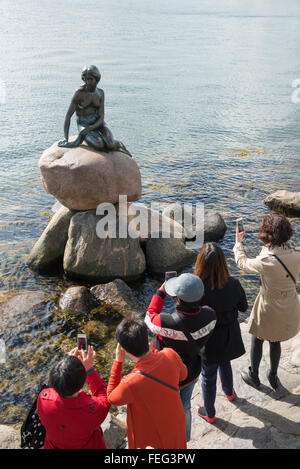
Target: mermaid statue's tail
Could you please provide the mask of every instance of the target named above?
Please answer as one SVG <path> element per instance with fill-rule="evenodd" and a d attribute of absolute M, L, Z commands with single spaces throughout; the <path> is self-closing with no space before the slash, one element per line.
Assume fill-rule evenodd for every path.
<path fill-rule="evenodd" d="M 131 153 L 130 153 L 122 142 L 119 142 L 119 146 L 120 146 L 118 150 L 119 151 L 124 153 L 131 157 L 132 157 Z"/>

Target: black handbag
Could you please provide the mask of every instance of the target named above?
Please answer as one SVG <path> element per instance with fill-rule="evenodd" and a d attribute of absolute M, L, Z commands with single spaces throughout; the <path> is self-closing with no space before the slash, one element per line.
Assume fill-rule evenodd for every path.
<path fill-rule="evenodd" d="M 42 424 L 37 413 L 37 404 L 38 396 L 37 396 L 31 407 L 25 420 L 22 425 L 20 433 L 21 433 L 21 449 L 40 449 L 44 446 L 44 442 L 46 431 L 45 427 Z M 38 394 L 44 389 L 50 387 L 44 384 L 40 390 Z"/>

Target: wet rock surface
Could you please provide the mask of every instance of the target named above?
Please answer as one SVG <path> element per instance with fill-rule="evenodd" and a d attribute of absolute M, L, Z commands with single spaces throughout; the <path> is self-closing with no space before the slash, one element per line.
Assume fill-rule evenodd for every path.
<path fill-rule="evenodd" d="M 70 276 L 77 277 L 90 281 L 98 281 L 107 282 L 119 277 L 129 280 L 137 278 L 145 271 L 146 265 L 144 255 L 138 240 L 130 237 L 124 238 L 99 238 L 97 231 L 97 224 L 99 220 L 94 211 L 86 211 L 84 212 L 79 212 L 72 217 L 70 225 L 63 263 L 65 272 Z"/>
<path fill-rule="evenodd" d="M 146 246 L 146 259 L 147 267 L 150 272 L 161 273 L 174 270 L 179 271 L 191 264 L 196 260 L 196 252 L 187 248 L 181 239 L 172 238 L 166 239 L 158 239 L 152 238 L 147 241 Z"/>
<path fill-rule="evenodd" d="M 51 194 L 64 206 L 76 210 L 83 210 L 94 209 L 101 203 L 118 203 L 120 195 L 126 195 L 129 201 L 139 200 L 141 193 L 141 175 L 135 160 L 122 152 L 116 151 L 107 153 L 94 150 L 85 144 L 75 148 L 58 147 L 56 142 L 51 147 L 45 150 L 39 161 L 39 166 L 43 185 L 46 191 Z"/>
<path fill-rule="evenodd" d="M 59 307 L 63 313 L 67 313 L 71 315 L 84 315 L 90 312 L 94 308 L 98 306 L 98 303 L 87 287 L 83 286 L 75 286 L 67 289 L 61 297 L 59 301 Z"/>
<path fill-rule="evenodd" d="M 57 268 L 60 263 L 61 265 L 68 236 L 68 230 L 71 218 L 74 212 L 62 206 L 53 216 L 41 236 L 33 247 L 28 257 L 27 262 L 28 266 L 33 270 L 39 272 L 46 272 L 54 268 Z"/>
<path fill-rule="evenodd" d="M 118 310 L 122 315 L 127 316 L 134 312 L 139 311 L 141 307 L 136 301 L 134 297 L 131 289 L 122 279 L 117 279 L 113 281 L 106 284 L 102 284 L 96 285 L 91 288 L 91 291 L 98 301 L 103 301 L 108 303 Z"/>
<path fill-rule="evenodd" d="M 163 212 L 163 215 L 172 219 L 183 225 L 186 239 L 193 239 L 197 236 L 198 239 L 202 238 L 202 233 L 204 241 L 218 241 L 223 237 L 227 229 L 226 223 L 220 213 L 211 209 L 204 209 L 203 213 L 195 207 L 187 205 L 183 206 L 178 202 L 165 208 Z M 203 227 L 201 217 L 204 216 L 203 223 Z M 203 233 L 199 231 L 203 229 Z"/>
<path fill-rule="evenodd" d="M 264 199 L 264 203 L 273 210 L 291 217 L 300 217 L 300 192 L 295 192 L 284 190 L 279 190 L 271 194 Z"/>

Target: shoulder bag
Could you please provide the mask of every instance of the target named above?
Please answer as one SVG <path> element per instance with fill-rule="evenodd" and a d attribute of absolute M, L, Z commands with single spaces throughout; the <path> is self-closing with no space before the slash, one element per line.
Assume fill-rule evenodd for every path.
<path fill-rule="evenodd" d="M 39 417 L 37 413 L 37 404 L 38 396 L 37 396 L 31 407 L 25 420 L 21 428 L 21 449 L 42 449 L 44 445 L 44 441 L 46 432 L 45 428 L 40 421 Z M 39 393 L 44 389 L 50 387 L 44 384 L 41 388 Z"/>

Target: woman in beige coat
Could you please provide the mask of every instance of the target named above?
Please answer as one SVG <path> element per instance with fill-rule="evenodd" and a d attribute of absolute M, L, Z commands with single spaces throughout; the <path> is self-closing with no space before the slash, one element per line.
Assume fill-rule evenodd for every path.
<path fill-rule="evenodd" d="M 249 332 L 253 334 L 250 353 L 251 365 L 248 372 L 241 372 L 243 380 L 248 384 L 256 387 L 260 385 L 258 374 L 259 366 L 262 356 L 263 341 L 268 339 L 270 346 L 270 357 L 271 367 L 268 371 L 267 377 L 272 387 L 276 389 L 279 383 L 277 373 L 281 352 L 280 342 L 294 337 L 300 331 L 300 299 L 296 290 L 296 284 L 300 270 L 300 249 L 293 249 L 288 242 L 294 232 L 289 220 L 282 216 L 267 215 L 263 218 L 258 237 L 264 244 L 260 254 L 254 259 L 248 259 L 241 244 L 246 231 L 240 233 L 237 227 L 236 234 L 236 242 L 234 248 L 235 260 L 239 268 L 249 273 L 260 274 L 260 290 L 253 306 L 249 321 Z"/>

